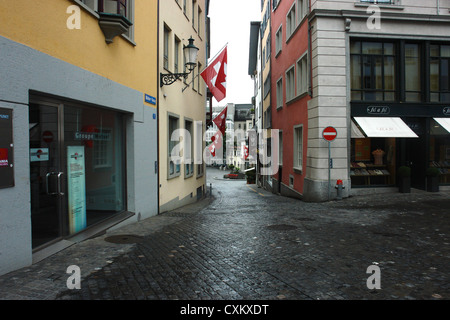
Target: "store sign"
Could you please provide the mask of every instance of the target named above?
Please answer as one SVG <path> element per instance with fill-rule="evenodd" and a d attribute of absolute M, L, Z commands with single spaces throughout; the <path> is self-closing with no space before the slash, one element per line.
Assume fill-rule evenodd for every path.
<path fill-rule="evenodd" d="M 147 94 L 145 94 L 145 102 L 153 105 L 156 105 L 156 98 Z"/>
<path fill-rule="evenodd" d="M 30 161 L 33 162 L 37 162 L 48 161 L 49 159 L 49 149 L 47 148 L 33 148 L 31 149 L 30 150 Z"/>
<path fill-rule="evenodd" d="M 67 166 L 68 174 L 67 178 L 68 184 L 68 209 L 70 233 L 73 234 L 86 228 L 86 189 L 85 166 L 85 151 L 84 146 L 69 146 L 67 149 Z"/>
<path fill-rule="evenodd" d="M 367 113 L 373 115 L 386 115 L 390 114 L 390 107 L 386 106 L 371 106 L 367 107 Z"/>
<path fill-rule="evenodd" d="M 108 141 L 111 139 L 111 135 L 110 133 L 86 132 L 75 132 L 75 137 L 74 135 L 75 140 L 90 141 Z"/>

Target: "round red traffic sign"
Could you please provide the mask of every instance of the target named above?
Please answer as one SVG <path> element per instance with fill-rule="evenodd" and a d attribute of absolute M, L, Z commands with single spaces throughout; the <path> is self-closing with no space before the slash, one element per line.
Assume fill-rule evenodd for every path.
<path fill-rule="evenodd" d="M 47 143 L 49 143 L 53 142 L 53 137 L 54 139 L 53 133 L 49 131 L 45 131 L 42 135 L 43 136 L 43 140 Z"/>
<path fill-rule="evenodd" d="M 328 141 L 330 142 L 336 139 L 337 135 L 337 131 L 334 127 L 328 126 L 330 127 L 326 127 L 323 131 L 323 138 Z"/>

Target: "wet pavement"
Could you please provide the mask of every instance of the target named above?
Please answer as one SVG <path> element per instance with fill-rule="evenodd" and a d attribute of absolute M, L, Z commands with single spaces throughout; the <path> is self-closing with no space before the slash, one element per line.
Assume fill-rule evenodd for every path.
<path fill-rule="evenodd" d="M 450 300 L 450 225 L 449 221 L 450 191 L 432 193 L 415 190 L 409 194 L 377 194 L 321 203 L 307 203 L 294 199 L 274 195 L 254 185 L 248 185 L 242 180 L 222 180 L 224 172 L 208 167 L 208 190 L 212 182 L 212 198 L 207 198 L 199 203 L 138 222 L 72 246 L 36 264 L 0 277 L 0 299 L 5 300 L 198 300 L 414 300 Z M 79 266 L 81 273 L 81 289 L 68 290 L 66 269 L 72 265 Z M 112 236 L 118 236 L 122 243 L 105 242 Z M 367 288 L 371 285 L 380 284 L 381 289 Z M 373 265 L 377 271 L 367 271 Z"/>

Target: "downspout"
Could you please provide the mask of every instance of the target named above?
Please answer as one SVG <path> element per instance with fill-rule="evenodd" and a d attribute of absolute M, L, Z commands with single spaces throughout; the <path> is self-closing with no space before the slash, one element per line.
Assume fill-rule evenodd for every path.
<path fill-rule="evenodd" d="M 311 0 L 309 1 L 308 12 L 308 53 L 310 65 L 309 72 L 309 94 L 311 98 L 313 94 L 312 87 L 312 56 L 311 49 L 312 45 L 311 40 L 311 31 L 312 27 L 310 23 L 310 16 L 309 18 L 311 11 Z"/>
<path fill-rule="evenodd" d="M 437 0 L 437 15 L 440 15 L 440 0 Z"/>
<path fill-rule="evenodd" d="M 160 81 L 161 81 L 159 76 L 160 72 L 159 58 L 160 54 L 159 49 L 160 51 L 160 0 L 157 0 L 157 70 L 156 74 L 157 80 L 157 106 L 156 104 L 157 110 L 157 163 L 155 167 L 157 168 L 157 215 L 161 214 L 160 213 L 160 104 L 159 106 L 160 100 Z"/>

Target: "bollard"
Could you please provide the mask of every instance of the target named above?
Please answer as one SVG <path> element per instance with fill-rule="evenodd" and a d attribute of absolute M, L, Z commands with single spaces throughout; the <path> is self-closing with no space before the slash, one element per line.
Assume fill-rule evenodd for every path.
<path fill-rule="evenodd" d="M 337 180 L 337 185 L 335 187 L 337 190 L 337 198 L 335 199 L 339 200 L 342 200 L 342 192 L 345 187 L 343 185 L 343 181 L 341 180 Z"/>

